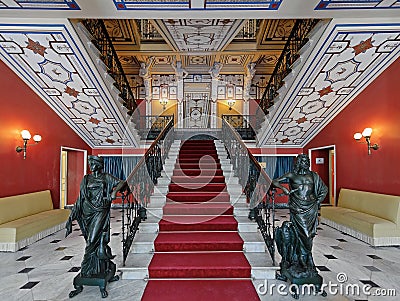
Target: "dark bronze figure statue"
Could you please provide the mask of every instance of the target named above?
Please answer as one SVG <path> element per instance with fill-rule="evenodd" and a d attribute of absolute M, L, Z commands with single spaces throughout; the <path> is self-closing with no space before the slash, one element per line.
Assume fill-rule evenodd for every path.
<path fill-rule="evenodd" d="M 85 252 L 81 267 L 80 273 L 75 277 L 73 282 L 75 290 L 70 292 L 69 297 L 71 298 L 83 291 L 83 285 L 95 286 L 99 286 L 103 298 L 107 297 L 106 283 L 119 280 L 118 275 L 115 275 L 116 267 L 112 260 L 116 256 L 112 256 L 111 249 L 108 245 L 110 241 L 110 211 L 111 203 L 116 197 L 116 193 L 128 189 L 127 183 L 107 173 L 103 173 L 103 158 L 96 156 L 88 156 L 88 162 L 92 174 L 85 175 L 80 185 L 80 193 L 66 224 L 66 237 L 72 232 L 72 221 L 76 220 L 79 225 L 86 242 Z"/>
<path fill-rule="evenodd" d="M 275 239 L 278 251 L 282 258 L 281 263 L 281 268 L 285 269 L 290 268 L 292 264 L 296 261 L 296 253 L 297 239 L 295 230 L 292 222 L 288 221 L 284 221 L 281 226 L 275 229 Z"/>
<path fill-rule="evenodd" d="M 277 278 L 284 281 L 288 280 L 294 284 L 313 284 L 319 289 L 322 284 L 322 277 L 319 275 L 314 263 L 312 253 L 313 240 L 316 234 L 318 222 L 318 212 L 321 203 L 327 194 L 328 190 L 317 173 L 309 170 L 310 166 L 310 161 L 307 155 L 302 154 L 297 157 L 294 170 L 272 181 L 273 186 L 281 189 L 289 198 L 288 204 L 279 204 L 278 208 L 288 208 L 290 211 L 290 222 L 284 222 L 281 227 L 277 227 L 275 231 L 275 238 L 278 251 L 282 257 L 280 265 L 280 274 L 277 274 Z M 279 183 L 284 180 L 289 180 L 289 190 Z M 298 294 L 294 293 L 293 296 L 298 299 Z M 323 295 L 327 294 L 323 291 Z"/>

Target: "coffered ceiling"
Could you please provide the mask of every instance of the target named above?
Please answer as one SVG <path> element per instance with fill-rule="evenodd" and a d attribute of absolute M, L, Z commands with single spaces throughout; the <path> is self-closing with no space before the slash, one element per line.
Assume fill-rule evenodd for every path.
<path fill-rule="evenodd" d="M 244 74 L 246 65 L 250 62 L 257 62 L 259 73 L 268 76 L 267 80 L 272 73 L 276 62 L 280 55 L 295 22 L 293 19 L 278 20 L 212 19 L 178 19 L 156 20 L 112 20 L 106 19 L 105 24 L 124 69 L 125 73 L 129 76 L 137 75 L 140 67 L 140 62 L 147 62 L 151 56 L 155 58 L 154 62 L 150 67 L 150 73 L 161 74 L 175 73 L 171 65 L 175 61 L 181 61 L 184 69 L 190 73 L 207 74 L 212 65 L 217 61 L 224 64 L 220 74 Z"/>

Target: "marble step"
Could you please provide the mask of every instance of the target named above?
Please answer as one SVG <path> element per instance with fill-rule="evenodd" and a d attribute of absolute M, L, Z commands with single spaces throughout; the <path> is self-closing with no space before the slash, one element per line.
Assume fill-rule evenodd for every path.
<path fill-rule="evenodd" d="M 146 253 L 148 254 L 129 254 L 126 260 L 125 267 L 119 267 L 118 270 L 121 274 L 121 279 L 128 279 L 132 280 L 134 279 L 147 280 L 149 277 L 148 267 L 154 254 Z"/>
<path fill-rule="evenodd" d="M 238 222 L 238 232 L 241 233 L 259 233 L 258 228 L 258 226 L 256 222 L 249 220 L 247 216 L 235 216 L 235 218 Z"/>
<path fill-rule="evenodd" d="M 130 253 L 134 254 L 153 253 L 155 250 L 154 241 L 159 233 L 149 233 L 141 233 L 135 236 L 131 249 Z M 266 247 L 265 243 L 262 239 L 261 233 L 254 232 L 256 233 L 243 232 L 238 233 L 242 238 L 244 242 L 243 246 L 243 250 L 245 253 L 262 252 L 266 252 Z"/>
<path fill-rule="evenodd" d="M 161 218 L 161 216 L 158 216 L 148 215 L 148 219 L 147 217 L 146 221 L 142 221 L 139 225 L 139 233 L 153 234 L 158 233 L 159 229 L 159 227 L 158 223 L 160 222 Z"/>
<path fill-rule="evenodd" d="M 279 270 L 279 265 L 273 265 L 272 260 L 269 253 L 244 253 L 251 267 L 251 276 L 253 280 L 258 280 L 275 279 L 276 271 Z"/>
<path fill-rule="evenodd" d="M 238 216 L 247 217 L 249 213 L 249 207 L 247 203 L 237 203 L 239 204 L 234 204 L 234 216 Z"/>
<path fill-rule="evenodd" d="M 150 196 L 150 204 L 154 206 L 163 207 L 166 203 L 166 196 L 164 195 L 159 194 L 155 195 L 154 194 Z"/>
<path fill-rule="evenodd" d="M 257 232 L 239 232 L 239 234 L 242 238 L 244 242 L 243 249 L 244 253 L 265 253 L 266 251 L 266 245 L 262 237 L 261 233 Z"/>
<path fill-rule="evenodd" d="M 148 204 L 146 208 L 147 210 L 147 215 L 149 219 L 149 217 L 162 218 L 163 214 L 163 210 L 162 206 L 150 203 L 151 204 Z"/>
<path fill-rule="evenodd" d="M 124 267 L 119 267 L 118 270 L 121 274 L 121 278 L 124 280 L 143 280 L 147 281 L 149 278 L 148 266 L 153 256 L 152 253 L 144 253 L 140 254 L 129 254 L 127 258 L 126 263 Z M 273 266 L 272 261 L 269 254 L 263 253 L 244 253 L 251 267 L 251 278 L 254 280 L 258 280 L 275 279 L 276 272 L 279 268 L 279 266 Z"/>
<path fill-rule="evenodd" d="M 147 220 L 140 223 L 139 228 L 139 233 L 145 233 L 149 234 L 154 233 L 158 233 L 159 229 L 159 225 L 158 224 L 162 217 L 160 216 L 148 215 L 148 216 Z M 235 218 L 238 222 L 238 232 L 241 233 L 258 233 L 258 227 L 257 223 L 248 219 L 247 216 L 236 216 Z"/>
<path fill-rule="evenodd" d="M 254 280 L 275 279 L 276 272 L 279 268 L 279 266 L 273 266 L 269 253 L 263 252 L 245 252 L 244 254 L 249 263 L 251 267 L 251 278 Z M 132 253 L 128 255 L 128 259 L 125 266 L 118 269 L 122 274 L 122 279 L 141 279 L 146 280 L 148 277 L 148 266 L 151 260 L 154 253 L 150 252 L 145 253 Z"/>

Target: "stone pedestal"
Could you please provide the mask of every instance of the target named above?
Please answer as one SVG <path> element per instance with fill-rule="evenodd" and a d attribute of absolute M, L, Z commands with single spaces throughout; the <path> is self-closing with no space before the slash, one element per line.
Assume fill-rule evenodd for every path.
<path fill-rule="evenodd" d="M 73 284 L 75 289 L 69 293 L 69 297 L 71 298 L 77 295 L 83 291 L 83 286 L 99 286 L 102 298 L 106 298 L 108 296 L 108 292 L 106 290 L 106 286 L 108 282 L 118 281 L 120 276 L 115 275 L 116 269 L 116 265 L 110 261 L 109 264 L 109 268 L 106 273 L 95 275 L 91 277 L 83 277 L 80 272 L 74 279 Z"/>
<path fill-rule="evenodd" d="M 291 286 L 289 292 L 295 299 L 299 299 L 299 295 L 302 291 L 301 286 L 304 285 L 313 285 L 316 291 L 314 292 L 308 288 L 304 291 L 306 292 L 310 291 L 311 294 L 318 294 L 326 298 L 327 294 L 325 291 L 321 290 L 323 282 L 323 278 L 319 274 L 311 275 L 308 277 L 296 277 L 291 274 L 287 269 L 281 269 L 276 273 L 276 279 L 289 282 Z"/>

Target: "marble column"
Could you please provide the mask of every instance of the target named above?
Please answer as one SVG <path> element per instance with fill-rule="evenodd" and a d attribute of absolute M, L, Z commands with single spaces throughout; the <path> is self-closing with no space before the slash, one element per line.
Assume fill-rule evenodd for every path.
<path fill-rule="evenodd" d="M 217 126 L 217 90 L 219 79 L 217 78 L 212 78 L 211 85 L 211 95 L 210 116 L 211 114 L 210 127 L 212 128 L 216 128 Z"/>
<path fill-rule="evenodd" d="M 249 105 L 250 101 L 248 98 L 247 100 L 243 99 L 242 108 L 242 115 L 249 115 Z"/>
<path fill-rule="evenodd" d="M 148 116 L 152 115 L 152 101 L 151 96 L 146 96 L 145 100 L 146 106 L 146 116 Z M 152 124 L 151 123 L 151 118 L 146 118 L 146 127 L 149 128 L 150 128 Z"/>
<path fill-rule="evenodd" d="M 177 115 L 179 116 L 177 116 L 175 121 L 177 128 L 183 128 L 183 111 L 184 91 L 184 83 L 183 79 L 179 80 L 178 79 L 177 86 Z"/>

